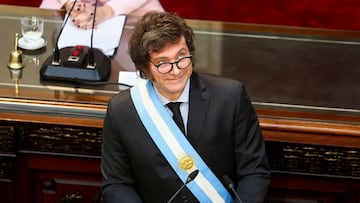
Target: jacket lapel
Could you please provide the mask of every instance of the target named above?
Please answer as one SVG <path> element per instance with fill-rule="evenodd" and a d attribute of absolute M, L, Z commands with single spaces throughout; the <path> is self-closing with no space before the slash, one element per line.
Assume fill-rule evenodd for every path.
<path fill-rule="evenodd" d="M 198 146 L 200 142 L 206 116 L 207 116 L 207 111 L 209 104 L 209 100 L 210 96 L 208 90 L 207 92 L 206 86 L 197 73 L 193 72 L 190 83 L 189 105 L 188 126 L 188 139 L 193 146 Z"/>

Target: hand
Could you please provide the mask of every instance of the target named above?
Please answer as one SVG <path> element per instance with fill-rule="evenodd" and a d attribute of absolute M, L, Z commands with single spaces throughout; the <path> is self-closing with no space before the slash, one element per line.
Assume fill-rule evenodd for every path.
<path fill-rule="evenodd" d="M 74 3 L 74 0 L 68 0 L 64 5 L 64 7 L 67 13 L 68 12 L 69 12 Z"/>
<path fill-rule="evenodd" d="M 93 5 L 86 3 L 80 2 L 75 5 L 73 12 L 72 12 L 70 17 L 72 18 L 74 24 L 78 27 L 82 29 L 91 29 L 93 25 L 94 12 L 95 10 Z M 110 6 L 104 5 L 105 6 L 97 7 L 96 11 L 95 26 L 108 19 L 109 19 L 114 16 L 114 14 L 113 10 Z"/>

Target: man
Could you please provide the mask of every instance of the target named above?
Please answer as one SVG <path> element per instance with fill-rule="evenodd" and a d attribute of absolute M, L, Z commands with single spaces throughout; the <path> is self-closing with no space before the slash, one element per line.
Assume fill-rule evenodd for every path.
<path fill-rule="evenodd" d="M 244 202 L 259 203 L 264 201 L 270 178 L 270 171 L 266 156 L 264 143 L 256 114 L 241 82 L 216 76 L 195 73 L 193 69 L 194 51 L 194 33 L 184 20 L 175 14 L 151 12 L 145 15 L 137 24 L 129 43 L 129 53 L 141 76 L 149 80 L 147 84 L 134 87 L 113 97 L 109 102 L 103 130 L 102 163 L 103 183 L 102 187 L 105 203 L 118 202 L 131 203 L 140 202 L 158 203 L 167 202 L 234 202 Z M 230 177 L 235 186 L 236 193 L 241 200 L 230 190 L 226 189 L 230 182 L 224 182 L 223 176 Z M 180 113 L 170 109 L 168 102 L 180 102 Z"/>

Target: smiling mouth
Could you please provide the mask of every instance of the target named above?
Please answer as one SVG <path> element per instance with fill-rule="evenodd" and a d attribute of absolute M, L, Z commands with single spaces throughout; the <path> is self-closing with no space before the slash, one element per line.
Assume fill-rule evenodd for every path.
<path fill-rule="evenodd" d="M 169 81 L 174 81 L 175 82 L 180 81 L 184 78 L 182 77 L 179 77 L 175 78 L 169 79 Z"/>

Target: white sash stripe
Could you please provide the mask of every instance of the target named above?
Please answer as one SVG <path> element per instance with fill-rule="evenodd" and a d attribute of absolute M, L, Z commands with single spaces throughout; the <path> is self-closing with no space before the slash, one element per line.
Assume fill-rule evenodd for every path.
<path fill-rule="evenodd" d="M 168 136 L 172 134 L 168 126 L 155 108 L 149 95 L 144 85 L 139 85 L 140 93 L 141 97 L 143 100 L 150 117 L 155 121 L 156 121 L 155 125 L 157 125 L 158 129 L 159 130 L 162 137 L 165 141 L 169 147 L 178 159 L 185 155 L 185 151 L 182 148 L 177 141 L 174 136 Z"/>
<path fill-rule="evenodd" d="M 175 129 L 170 129 L 169 124 L 166 123 L 164 118 L 161 115 L 152 100 L 147 89 L 146 85 L 150 84 L 142 84 L 137 86 L 142 103 L 147 112 L 148 115 L 151 119 L 159 132 L 159 134 L 170 150 L 169 150 L 178 160 L 187 155 L 194 157 L 193 154 L 186 153 L 184 149 L 174 135 L 172 130 Z M 199 173 L 195 179 L 187 186 L 190 188 L 192 187 L 201 189 L 203 193 L 205 193 L 207 197 L 199 197 L 204 195 L 199 194 L 198 198 L 208 198 L 213 202 L 217 203 L 221 203 L 233 200 L 224 200 L 224 199 L 204 175 L 200 167 Z M 179 174 L 187 174 L 186 176 L 199 167 L 197 164 L 198 160 L 195 160 L 195 164 L 191 171 L 186 171 L 180 168 L 180 166 L 178 163 L 177 167 L 173 167 L 175 171 Z M 177 126 L 175 130 L 180 131 Z M 192 185 L 196 183 L 196 186 Z"/>
<path fill-rule="evenodd" d="M 225 203 L 225 201 L 218 193 L 215 189 L 212 184 L 209 183 L 207 179 L 203 176 L 203 174 L 199 172 L 198 176 L 196 177 L 194 181 L 198 184 L 201 189 L 210 197 L 211 197 L 212 201 L 216 203 L 224 202 Z"/>

